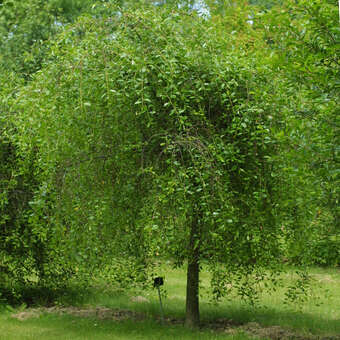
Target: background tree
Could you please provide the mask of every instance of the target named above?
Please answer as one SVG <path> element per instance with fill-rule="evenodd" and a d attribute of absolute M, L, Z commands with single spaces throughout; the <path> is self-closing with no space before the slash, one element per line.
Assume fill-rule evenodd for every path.
<path fill-rule="evenodd" d="M 69 271 L 66 263 L 55 271 L 47 266 L 53 258 L 63 259 L 62 249 L 57 250 L 46 225 L 40 225 L 41 229 L 35 224 L 35 213 L 39 213 L 31 204 L 36 193 L 40 188 L 39 170 L 35 165 L 37 154 L 36 149 L 33 145 L 29 153 L 20 153 L 16 140 L 16 130 L 13 124 L 18 113 L 12 110 L 12 102 L 15 98 L 19 87 L 30 80 L 33 73 L 40 69 L 49 49 L 47 41 L 60 31 L 62 27 L 76 18 L 91 3 L 83 1 L 11 1 L 1 1 L 0 8 L 0 80 L 1 84 L 0 95 L 0 244 L 0 281 L 2 297 L 11 302 L 16 302 L 26 298 L 26 302 L 31 302 L 34 294 L 30 290 L 33 283 L 46 285 L 47 277 L 58 277 Z"/>
<path fill-rule="evenodd" d="M 0 65 L 5 69 L 13 71 L 28 80 L 30 75 L 40 69 L 40 68 L 48 49 L 48 45 L 44 43 L 56 34 L 61 30 L 62 26 L 74 21 L 80 14 L 90 9 L 92 1 L 67 0 L 52 0 L 48 1 L 34 0 L 25 1 L 5 0 L 0 4 L 0 38 L 2 42 L 0 48 Z"/>
<path fill-rule="evenodd" d="M 339 155 L 339 111 L 338 107 L 339 97 L 339 77 L 340 73 L 339 58 L 339 26 L 336 2 L 323 0 L 302 1 L 287 1 L 284 6 L 274 8 L 265 15 L 255 20 L 255 25 L 262 23 L 265 31 L 265 38 L 271 51 L 275 51 L 277 58 L 273 65 L 273 71 L 279 74 L 285 86 L 290 102 L 286 104 L 287 110 L 284 124 L 286 133 L 282 137 L 287 148 L 283 153 L 288 167 L 292 170 L 291 174 L 296 180 L 298 191 L 292 189 L 293 197 L 290 201 L 294 206 L 288 203 L 290 224 L 305 224 L 306 228 L 313 230 L 307 243 L 308 236 L 298 234 L 293 237 L 293 255 L 299 261 L 310 261 L 320 264 L 338 264 L 340 257 L 339 248 L 339 173 L 338 169 Z M 300 254 L 306 254 L 301 258 Z"/>

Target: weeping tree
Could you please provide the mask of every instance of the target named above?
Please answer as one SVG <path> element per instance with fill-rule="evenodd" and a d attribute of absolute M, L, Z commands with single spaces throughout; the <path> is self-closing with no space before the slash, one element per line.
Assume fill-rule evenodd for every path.
<path fill-rule="evenodd" d="M 244 297 L 255 298 L 256 285 L 271 271 L 278 268 L 281 230 L 275 220 L 278 192 L 277 180 L 280 176 L 275 163 L 276 142 L 271 133 L 271 107 L 266 104 L 266 89 L 269 85 L 266 67 L 258 63 L 247 42 L 243 45 L 235 34 L 225 34 L 226 21 L 211 22 L 192 14 L 152 6 L 126 11 L 112 9 L 99 19 L 84 17 L 60 35 L 52 48 L 49 61 L 21 91 L 14 107 L 20 113 L 16 121 L 18 131 L 17 144 L 23 155 L 34 147 L 38 154 L 36 165 L 42 185 L 32 201 L 34 222 L 39 231 L 48 230 L 68 244 L 70 254 L 87 264 L 111 257 L 141 264 L 132 268 L 137 271 L 153 263 L 156 254 L 173 259 L 177 266 L 187 265 L 186 324 L 191 327 L 199 325 L 199 274 L 203 263 L 207 263 L 212 271 L 212 291 L 218 299 L 234 288 Z"/>

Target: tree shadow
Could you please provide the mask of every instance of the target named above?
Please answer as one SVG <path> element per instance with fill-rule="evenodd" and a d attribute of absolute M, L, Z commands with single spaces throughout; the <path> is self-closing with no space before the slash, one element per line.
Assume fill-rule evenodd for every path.
<path fill-rule="evenodd" d="M 318 335 L 322 334 L 324 335 L 328 334 L 337 335 L 336 339 L 340 339 L 340 320 L 332 318 L 333 317 L 326 318 L 320 315 L 289 309 L 277 309 L 264 306 L 258 307 L 234 305 L 221 307 L 208 304 L 202 308 L 202 320 L 206 323 L 212 323 L 217 320 L 228 322 L 237 325 L 243 325 L 249 323 L 258 323 L 264 327 L 279 326 L 299 332 L 306 332 Z"/>

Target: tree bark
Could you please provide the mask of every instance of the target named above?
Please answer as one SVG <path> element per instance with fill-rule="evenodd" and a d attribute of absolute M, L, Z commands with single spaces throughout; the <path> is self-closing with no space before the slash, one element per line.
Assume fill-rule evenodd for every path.
<path fill-rule="evenodd" d="M 199 309 L 199 264 L 200 244 L 199 221 L 198 215 L 193 221 L 190 232 L 189 251 L 187 273 L 186 301 L 186 316 L 185 325 L 191 328 L 195 328 L 199 327 L 200 320 Z"/>

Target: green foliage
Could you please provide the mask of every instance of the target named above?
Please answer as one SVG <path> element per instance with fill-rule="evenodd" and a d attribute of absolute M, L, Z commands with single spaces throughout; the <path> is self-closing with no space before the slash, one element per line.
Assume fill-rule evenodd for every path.
<path fill-rule="evenodd" d="M 11 109 L 13 101 L 17 93 L 18 88 L 23 85 L 22 79 L 10 72 L 2 71 L 1 75 L 4 85 L 1 90 L 0 143 L 0 270 L 0 279 L 1 297 L 9 302 L 16 303 L 27 297 L 27 292 L 36 290 L 36 286 L 55 287 L 65 282 L 69 276 L 70 268 L 65 258 L 60 240 L 56 240 L 54 231 L 48 228 L 49 217 L 46 211 L 46 206 L 39 205 L 34 200 L 35 195 L 41 191 L 43 195 L 49 196 L 39 180 L 39 170 L 36 165 L 37 155 L 35 147 L 23 155 L 19 153 L 20 147 L 16 138 L 16 130 L 13 124 L 13 117 L 14 113 Z"/>
<path fill-rule="evenodd" d="M 284 6 L 274 8 L 266 14 L 255 19 L 255 25 L 263 28 L 269 50 L 276 55 L 273 65 L 273 71 L 279 73 L 287 87 L 290 103 L 287 104 L 284 140 L 288 147 L 283 152 L 283 161 L 290 170 L 291 205 L 287 200 L 288 215 L 288 223 L 305 226 L 306 232 L 292 233 L 292 251 L 291 256 L 299 261 L 329 264 L 339 263 L 337 252 L 330 256 L 334 251 L 334 241 L 339 235 L 339 172 L 338 168 L 339 156 L 339 83 L 340 69 L 338 57 L 340 53 L 339 46 L 340 33 L 338 19 L 338 8 L 336 2 L 323 0 L 301 1 L 287 1 Z M 311 255 L 311 249 L 316 250 Z"/>
<path fill-rule="evenodd" d="M 340 262 L 340 243 L 337 239 L 325 236 L 321 239 L 319 234 L 317 237 L 309 243 L 309 249 L 305 256 L 309 258 L 312 263 L 317 265 L 324 266 L 338 266 Z"/>
<path fill-rule="evenodd" d="M 25 1 L 9 0 L 4 0 L 0 5 L 0 38 L 1 42 L 0 51 L 0 63 L 1 67 L 15 72 L 29 80 L 30 75 L 39 69 L 48 51 L 48 46 L 45 42 L 59 32 L 62 25 L 72 21 L 82 12 L 89 8 L 91 1 L 68 0 L 52 0 L 48 1 L 34 0 Z"/>
<path fill-rule="evenodd" d="M 27 257 L 29 252 L 27 239 L 23 235 L 22 225 L 25 224 L 25 211 L 27 207 L 29 199 L 32 193 L 29 187 L 32 183 L 32 178 L 23 171 L 19 170 L 19 161 L 16 156 L 16 148 L 11 139 L 10 128 L 11 127 L 8 123 L 9 115 L 7 114 L 8 108 L 8 102 L 12 99 L 14 90 L 14 84 L 18 81 L 13 74 L 1 72 L 3 86 L 1 108 L 2 114 L 0 117 L 0 269 L 0 277 L 2 291 L 9 278 L 22 282 L 27 274 L 27 268 L 32 263 Z"/>
<path fill-rule="evenodd" d="M 62 29 L 65 24 L 72 21 L 83 11 L 89 8 L 91 1 L 49 1 L 31 0 L 27 2 L 6 0 L 0 3 L 0 38 L 2 42 L 0 48 L 0 81 L 2 85 L 0 93 L 0 242 L 0 283 L 3 297 L 13 302 L 19 301 L 27 298 L 27 291 L 39 291 L 36 286 L 50 286 L 52 292 L 55 287 L 67 281 L 75 268 L 71 268 L 68 253 L 60 234 L 56 229 L 50 228 L 51 217 L 48 211 L 54 199 L 46 183 L 41 183 L 40 169 L 37 163 L 37 150 L 33 142 L 29 142 L 31 149 L 21 153 L 20 149 L 26 149 L 16 139 L 17 131 L 12 123 L 16 120 L 17 114 L 12 108 L 12 101 L 16 97 L 18 88 L 23 85 L 22 79 L 29 80 L 34 72 L 40 69 L 49 49 L 47 41 Z M 45 201 L 34 200 L 36 195 L 43 195 L 49 202 L 46 206 Z"/>

